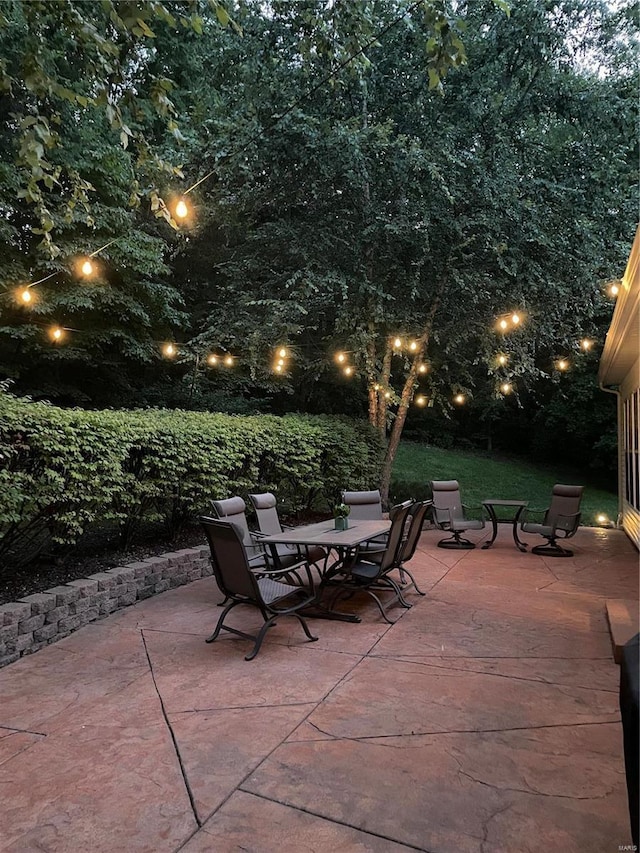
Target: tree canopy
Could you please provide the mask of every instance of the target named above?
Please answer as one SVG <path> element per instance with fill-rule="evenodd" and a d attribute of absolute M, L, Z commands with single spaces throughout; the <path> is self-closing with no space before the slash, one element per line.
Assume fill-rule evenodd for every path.
<path fill-rule="evenodd" d="M 219 408 L 252 405 L 266 410 L 331 409 L 368 414 L 373 425 L 390 436 L 386 476 L 415 395 L 451 418 L 454 393 L 464 394 L 482 423 L 562 400 L 571 382 L 557 370 L 558 357 L 579 358 L 579 340 L 602 340 L 610 309 L 602 285 L 624 267 L 636 216 L 635 82 L 632 71 L 636 24 L 629 8 L 587 0 L 519 0 L 509 8 L 503 3 L 358 0 L 353 2 L 123 3 L 16 3 L 3 6 L 0 130 L 4 286 L 0 354 L 3 369 L 22 390 L 72 402 L 104 404 L 163 403 Z M 81 284 L 68 272 L 70 261 L 101 246 L 99 278 Z M 235 355 L 237 371 L 206 371 L 208 353 Z M 58 274 L 35 288 L 28 308 L 12 299 L 15 286 Z M 65 345 L 50 346 L 42 331 L 53 320 L 70 330 Z M 178 227 L 170 203 L 184 191 L 193 210 Z M 170 340 L 183 344 L 176 364 L 160 361 L 160 343 Z M 516 312 L 522 322 L 502 334 L 495 322 Z M 282 345 L 293 355 L 274 373 L 274 349 Z"/>

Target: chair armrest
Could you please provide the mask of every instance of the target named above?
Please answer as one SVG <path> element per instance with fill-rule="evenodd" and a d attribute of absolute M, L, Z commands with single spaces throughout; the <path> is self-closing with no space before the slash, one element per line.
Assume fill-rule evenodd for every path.
<path fill-rule="evenodd" d="M 557 530 L 559 529 L 568 532 L 575 532 L 579 524 L 581 516 L 581 512 L 570 514 L 558 514 L 553 528 Z M 562 523 L 561 520 L 566 520 L 570 523 Z"/>
<path fill-rule="evenodd" d="M 541 516 L 543 522 L 549 508 L 542 509 L 532 508 L 525 508 L 521 516 L 521 524 L 525 523 L 532 520 L 529 516 Z"/>
<path fill-rule="evenodd" d="M 484 520 L 488 517 L 484 506 L 480 505 L 468 505 L 463 503 L 462 506 L 463 513 L 465 518 L 469 517 L 474 518 L 478 518 Z"/>

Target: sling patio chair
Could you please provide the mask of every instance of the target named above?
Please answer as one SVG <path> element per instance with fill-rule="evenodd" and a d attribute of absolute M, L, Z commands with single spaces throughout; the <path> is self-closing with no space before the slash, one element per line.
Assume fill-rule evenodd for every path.
<path fill-rule="evenodd" d="M 578 486 L 557 484 L 553 486 L 551 502 L 548 508 L 544 510 L 526 510 L 521 526 L 522 532 L 540 535 L 546 539 L 548 543 L 535 546 L 531 549 L 531 553 L 554 557 L 568 557 L 573 556 L 573 551 L 563 547 L 557 542 L 558 538 L 567 539 L 575 535 L 579 526 L 581 515 L 579 510 L 584 486 Z M 538 523 L 531 518 L 536 515 L 543 516 Z"/>
<path fill-rule="evenodd" d="M 344 490 L 341 495 L 342 502 L 351 508 L 350 518 L 354 520 L 378 520 L 384 517 L 383 513 L 381 495 L 380 490 L 360 491 L 348 491 Z M 361 546 L 361 553 L 365 551 L 380 551 L 386 544 L 387 536 L 382 536 L 369 541 Z M 409 507 L 413 504 L 413 500 L 409 499 L 392 507 L 389 512 L 389 519 L 392 520 L 395 513 L 402 508 Z"/>
<path fill-rule="evenodd" d="M 212 567 L 217 584 L 229 602 L 224 609 L 211 636 L 206 639 L 207 644 L 214 642 L 222 630 L 254 641 L 254 648 L 244 657 L 248 662 L 257 656 L 268 629 L 282 616 L 293 616 L 299 621 L 308 639 L 315 642 L 318 638 L 312 635 L 300 611 L 314 602 L 316 597 L 308 564 L 305 564 L 308 588 L 281 582 L 282 572 L 265 570 L 258 578 L 249 565 L 241 533 L 233 522 L 204 517 L 200 517 L 200 522 L 205 532 L 210 547 Z M 230 611 L 241 604 L 255 607 L 263 615 L 264 623 L 255 636 L 223 624 Z"/>
<path fill-rule="evenodd" d="M 266 569 L 273 571 L 279 571 L 286 580 L 302 583 L 300 576 L 296 572 L 297 563 L 304 562 L 304 557 L 295 553 L 291 558 L 274 561 L 271 550 L 267 551 L 258 539 L 262 534 L 250 531 L 247 523 L 245 502 L 239 495 L 228 499 L 211 502 L 216 516 L 222 520 L 227 520 L 235 524 L 239 530 L 247 555 L 250 567 L 259 575 Z"/>
<path fill-rule="evenodd" d="M 485 524 L 480 507 L 480 518 L 471 518 L 467 516 L 467 512 L 470 508 L 463 504 L 461 498 L 458 480 L 449 480 L 447 481 L 431 481 L 430 486 L 432 491 L 433 501 L 432 517 L 435 524 L 438 529 L 452 533 L 450 537 L 438 541 L 437 546 L 442 548 L 457 549 L 472 549 L 476 547 L 474 543 L 460 535 L 469 530 L 479 530 L 484 528 Z"/>
<path fill-rule="evenodd" d="M 245 547 L 249 564 L 252 569 L 260 571 L 267 568 L 267 556 L 262 545 L 255 540 L 249 529 L 246 516 L 246 503 L 239 495 L 223 500 L 212 500 L 211 503 L 215 514 L 218 519 L 233 522 L 241 533 L 242 541 Z"/>
<path fill-rule="evenodd" d="M 275 567 L 284 569 L 303 559 L 310 564 L 314 564 L 323 561 L 325 565 L 329 555 L 329 551 L 319 546 L 311 546 L 302 551 L 299 547 L 285 544 L 271 544 L 270 549 L 270 555 Z M 254 508 L 259 529 L 259 535 L 271 535 L 283 532 L 277 509 L 277 499 L 273 493 L 262 493 L 260 494 L 250 494 L 249 498 Z"/>
<path fill-rule="evenodd" d="M 346 594 L 352 595 L 359 591 L 364 591 L 375 601 L 382 616 L 388 624 L 394 624 L 385 613 L 396 601 L 406 608 L 411 606 L 403 597 L 403 592 L 396 580 L 390 576 L 390 572 L 397 567 L 399 553 L 404 544 L 403 534 L 410 507 L 404 507 L 396 512 L 392 521 L 386 544 L 376 552 L 357 549 L 351 561 L 347 561 L 340 570 L 344 577 L 338 581 L 337 588 L 331 600 L 331 609 L 339 598 Z M 395 595 L 383 603 L 375 592 L 391 591 Z"/>
<path fill-rule="evenodd" d="M 399 571 L 403 594 L 414 588 L 417 594 L 422 596 L 427 595 L 419 589 L 412 574 L 406 567 L 406 563 L 410 561 L 415 554 L 426 516 L 432 510 L 433 502 L 430 500 L 420 502 L 416 502 L 411 506 L 408 516 L 407 522 L 409 526 L 407 535 L 399 552 L 396 567 Z M 411 584 L 405 585 L 405 574 L 411 579 Z"/>

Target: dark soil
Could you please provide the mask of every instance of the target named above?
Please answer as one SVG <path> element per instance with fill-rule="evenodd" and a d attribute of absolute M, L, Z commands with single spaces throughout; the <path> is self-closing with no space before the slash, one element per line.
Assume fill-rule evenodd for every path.
<path fill-rule="evenodd" d="M 205 537 L 199 526 L 186 527 L 177 537 L 169 539 L 163 531 L 151 526 L 138 535 L 139 543 L 126 550 L 117 547 L 114 543 L 114 531 L 109 529 L 97 530 L 85 535 L 77 545 L 65 554 L 42 557 L 26 566 L 8 560 L 0 568 L 0 604 L 10 602 L 92 574 L 171 551 L 206 545 Z M 283 517 L 283 523 L 294 526 L 326 519 L 328 514 L 308 511 L 292 517 Z"/>
<path fill-rule="evenodd" d="M 206 544 L 204 534 L 198 526 L 186 529 L 172 540 L 148 533 L 144 541 L 126 550 L 115 548 L 111 534 L 107 532 L 93 534 L 66 555 L 42 557 L 37 561 L 26 566 L 12 566 L 10 561 L 0 569 L 0 604 L 17 600 L 27 595 L 44 591 L 50 588 L 112 568 L 163 553 Z"/>

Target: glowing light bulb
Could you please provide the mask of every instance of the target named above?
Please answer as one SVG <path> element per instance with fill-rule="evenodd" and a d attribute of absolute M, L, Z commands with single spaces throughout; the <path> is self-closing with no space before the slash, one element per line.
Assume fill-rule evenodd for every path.
<path fill-rule="evenodd" d="M 506 320 L 504 319 L 502 319 L 499 323 L 499 327 L 504 330 L 506 329 L 508 325 Z"/>
<path fill-rule="evenodd" d="M 465 401 L 465 396 L 462 394 L 456 394 L 454 398 L 454 402 L 457 404 L 463 404 Z"/>
<path fill-rule="evenodd" d="M 175 212 L 176 217 L 183 219 L 187 217 L 189 212 L 189 208 L 184 199 L 180 199 L 176 205 Z"/>
<path fill-rule="evenodd" d="M 506 365 L 507 361 L 507 359 L 506 355 L 502 354 L 500 354 L 497 359 L 498 363 L 502 366 Z"/>
<path fill-rule="evenodd" d="M 176 349 L 174 345 L 169 343 L 164 346 L 163 351 L 164 355 L 169 358 L 173 357 L 176 353 Z"/>
<path fill-rule="evenodd" d="M 557 367 L 559 371 L 564 371 L 568 369 L 568 363 L 566 359 L 559 359 L 557 363 Z"/>
<path fill-rule="evenodd" d="M 276 364 L 281 367 L 284 366 L 284 359 L 281 358 L 277 360 Z"/>
<path fill-rule="evenodd" d="M 282 347 L 279 351 L 278 353 L 279 357 L 283 359 L 287 356 L 287 352 L 286 348 Z"/>
<path fill-rule="evenodd" d="M 390 399 L 391 397 L 391 392 L 388 391 L 384 393 L 385 399 Z"/>
<path fill-rule="evenodd" d="M 209 355 L 207 360 L 210 365 L 214 366 L 218 364 L 218 358 L 216 355 L 212 354 L 210 355 Z"/>
<path fill-rule="evenodd" d="M 614 297 L 618 295 L 619 293 L 619 286 L 615 283 L 610 286 L 610 287 L 609 291 L 610 295 Z"/>
<path fill-rule="evenodd" d="M 514 313 L 511 318 L 513 324 L 516 325 L 520 323 L 520 316 L 516 313 Z"/>
<path fill-rule="evenodd" d="M 428 368 L 427 367 L 425 364 L 420 364 L 418 368 L 418 372 L 422 374 L 426 373 Z"/>
<path fill-rule="evenodd" d="M 19 298 L 23 303 L 28 304 L 32 301 L 32 294 L 30 288 L 26 288 L 19 292 Z"/>
<path fill-rule="evenodd" d="M 409 346 L 409 349 L 412 351 L 416 351 L 417 349 L 417 342 L 413 341 L 412 341 Z"/>
<path fill-rule="evenodd" d="M 393 347 L 397 349 L 400 349 L 402 345 L 402 342 L 400 338 L 395 338 L 394 342 L 393 343 Z"/>
<path fill-rule="evenodd" d="M 341 352 L 339 352 L 336 356 L 336 358 L 339 363 L 343 363 L 345 360 L 345 354 Z"/>
<path fill-rule="evenodd" d="M 353 372 L 353 368 L 350 366 L 348 366 L 344 368 L 344 371 L 345 375 L 350 376 L 351 376 Z"/>
<path fill-rule="evenodd" d="M 227 366 L 232 366 L 234 362 L 233 358 L 231 355 L 227 355 L 224 360 L 224 364 Z"/>
<path fill-rule="evenodd" d="M 93 263 L 88 259 L 83 262 L 81 266 L 81 270 L 82 274 L 88 277 L 93 274 L 94 270 Z"/>
<path fill-rule="evenodd" d="M 606 524 L 608 521 L 608 517 L 604 514 L 599 514 L 596 516 L 596 520 L 598 524 Z"/>
<path fill-rule="evenodd" d="M 417 396 L 415 401 L 418 406 L 425 406 L 427 401 L 425 397 L 422 395 L 418 395 L 420 396 Z"/>
<path fill-rule="evenodd" d="M 54 342 L 58 342 L 62 339 L 63 335 L 63 330 L 59 327 L 55 327 L 51 329 L 50 334 Z"/>
<path fill-rule="evenodd" d="M 381 386 L 377 383 L 375 384 L 374 385 L 374 389 L 377 393 L 379 391 Z"/>
<path fill-rule="evenodd" d="M 503 383 L 500 389 L 503 394 L 508 394 L 511 392 L 512 388 L 511 384 L 507 383 Z"/>
<path fill-rule="evenodd" d="M 280 373 L 282 372 L 283 368 L 281 364 L 277 364 L 275 367 L 275 372 Z"/>
<path fill-rule="evenodd" d="M 580 344 L 581 348 L 586 351 L 590 349 L 592 345 L 592 341 L 588 339 L 583 339 Z"/>

